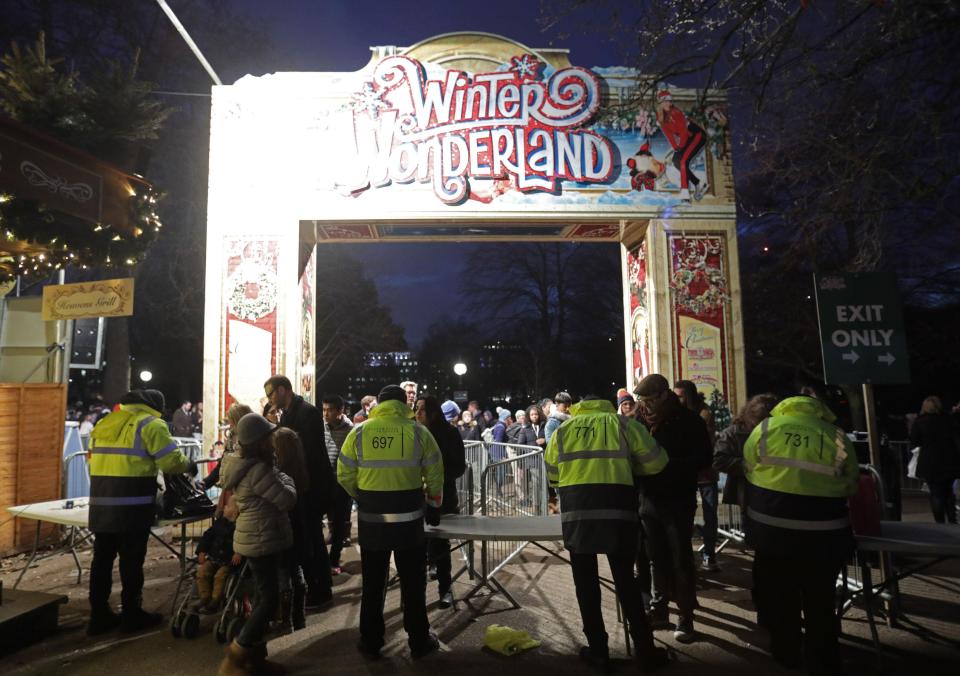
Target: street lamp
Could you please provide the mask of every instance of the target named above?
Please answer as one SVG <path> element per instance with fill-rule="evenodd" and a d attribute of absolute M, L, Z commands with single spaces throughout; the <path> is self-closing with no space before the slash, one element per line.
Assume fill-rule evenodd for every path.
<path fill-rule="evenodd" d="M 453 369 L 454 373 L 458 376 L 458 387 L 462 388 L 462 379 L 463 375 L 467 372 L 467 367 L 463 362 L 458 362 L 454 364 Z"/>
<path fill-rule="evenodd" d="M 152 380 L 153 376 L 152 372 L 148 370 L 142 370 L 139 375 L 140 380 L 145 383 Z"/>

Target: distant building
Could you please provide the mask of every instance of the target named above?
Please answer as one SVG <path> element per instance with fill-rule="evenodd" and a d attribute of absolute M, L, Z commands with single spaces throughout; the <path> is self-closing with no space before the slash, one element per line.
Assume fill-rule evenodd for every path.
<path fill-rule="evenodd" d="M 363 364 L 356 374 L 347 378 L 346 402 L 355 408 L 358 404 L 361 398 L 366 395 L 377 395 L 384 386 L 408 380 L 418 382 L 419 363 L 414 353 L 407 351 L 396 352 L 375 352 L 365 353 L 363 357 Z"/>

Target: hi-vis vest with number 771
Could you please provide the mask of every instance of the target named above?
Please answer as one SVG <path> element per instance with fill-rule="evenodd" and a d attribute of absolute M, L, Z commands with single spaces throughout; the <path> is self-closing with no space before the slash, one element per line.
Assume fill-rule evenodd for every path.
<path fill-rule="evenodd" d="M 397 401 L 383 401 L 372 410 L 367 421 L 353 428 L 344 441 L 337 465 L 337 481 L 358 503 L 358 522 L 360 545 L 373 549 L 400 549 L 418 544 L 423 538 L 424 504 L 439 508 L 442 502 L 443 474 L 442 457 L 436 442 L 428 429 L 411 419 L 413 413 L 404 403 Z"/>
<path fill-rule="evenodd" d="M 806 531 L 828 531 L 847 528 L 849 524 L 845 498 L 856 493 L 859 469 L 852 445 L 840 428 L 831 423 L 836 418 L 823 403 L 810 397 L 799 396 L 785 399 L 772 410 L 771 415 L 753 430 L 744 445 L 744 459 L 748 489 L 747 515 L 750 520 L 769 527 Z"/>
<path fill-rule="evenodd" d="M 652 475 L 662 471 L 668 462 L 668 456 L 642 425 L 633 420 L 617 415 L 611 403 L 605 400 L 584 400 L 572 407 L 571 416 L 552 435 L 545 451 L 544 460 L 550 483 L 558 489 L 564 542 L 569 550 L 585 553 L 616 553 L 636 550 L 639 517 L 637 492 L 634 486 L 634 476 Z"/>

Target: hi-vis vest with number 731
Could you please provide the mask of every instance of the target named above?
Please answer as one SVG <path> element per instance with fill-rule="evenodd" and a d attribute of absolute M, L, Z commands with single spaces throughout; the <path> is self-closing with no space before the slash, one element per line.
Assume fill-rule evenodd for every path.
<path fill-rule="evenodd" d="M 770 416 L 753 430 L 743 447 L 747 482 L 757 490 L 749 491 L 747 517 L 760 524 L 785 529 L 809 531 L 828 531 L 848 527 L 845 498 L 856 493 L 859 468 L 851 443 L 840 428 L 831 423 L 836 418 L 823 403 L 810 397 L 800 396 L 786 399 L 774 408 Z M 797 496 L 796 500 L 777 498 L 774 494 Z"/>
<path fill-rule="evenodd" d="M 397 401 L 383 401 L 372 410 L 368 420 L 352 429 L 344 441 L 337 465 L 337 481 L 358 503 L 359 540 L 362 547 L 390 549 L 409 547 L 423 540 L 424 503 L 439 508 L 442 502 L 443 474 L 442 457 L 436 442 L 428 429 L 411 419 L 413 413 L 404 403 Z"/>

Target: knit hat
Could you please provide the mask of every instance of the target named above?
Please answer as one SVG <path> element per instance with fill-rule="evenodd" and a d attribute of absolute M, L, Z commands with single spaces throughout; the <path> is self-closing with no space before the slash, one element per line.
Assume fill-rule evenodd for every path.
<path fill-rule="evenodd" d="M 672 96 L 669 90 L 663 89 L 657 93 L 657 97 L 659 101 L 672 101 Z"/>
<path fill-rule="evenodd" d="M 279 427 L 271 423 L 261 415 L 254 413 L 248 413 L 241 418 L 236 427 L 236 438 L 238 443 L 242 446 L 249 446 L 255 444 L 275 431 Z"/>
<path fill-rule="evenodd" d="M 619 409 L 622 404 L 627 401 L 635 404 L 635 398 L 628 392 L 626 388 L 620 388 L 617 392 L 617 408 Z"/>
<path fill-rule="evenodd" d="M 161 391 L 154 389 L 140 389 L 130 391 L 120 399 L 120 404 L 144 404 L 162 415 L 165 408 L 165 398 Z"/>
<path fill-rule="evenodd" d="M 384 387 L 380 392 L 378 396 L 378 402 L 381 403 L 385 401 L 393 400 L 405 403 L 406 401 L 406 393 L 402 387 L 398 385 L 392 384 Z"/>
<path fill-rule="evenodd" d="M 440 406 L 445 419 L 449 422 L 459 416 L 461 411 L 458 405 L 453 400 L 447 400 Z"/>
<path fill-rule="evenodd" d="M 507 409 L 501 409 L 499 413 L 499 420 L 504 423 L 511 417 L 511 412 Z"/>

